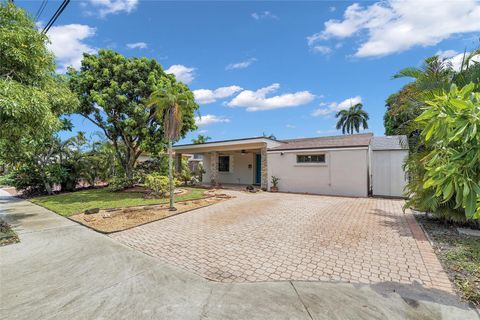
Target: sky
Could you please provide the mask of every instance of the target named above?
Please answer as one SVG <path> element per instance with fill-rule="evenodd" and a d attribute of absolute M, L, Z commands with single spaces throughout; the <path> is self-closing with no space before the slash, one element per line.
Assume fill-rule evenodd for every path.
<path fill-rule="evenodd" d="M 361 101 L 370 116 L 368 132 L 384 135 L 383 118 L 386 98 L 407 83 L 408 79 L 391 79 L 394 74 L 405 67 L 420 66 L 424 58 L 437 54 L 450 61 L 456 67 L 463 51 L 477 48 L 480 35 L 480 2 L 473 0 L 446 1 L 398 0 L 352 2 L 348 1 L 269 2 L 247 1 L 177 2 L 125 0 L 73 0 L 48 33 L 51 42 L 48 46 L 56 56 L 58 72 L 65 72 L 67 66 L 79 67 L 83 52 L 93 53 L 102 48 L 109 48 L 127 56 L 155 58 L 168 73 L 172 73 L 193 90 L 197 102 L 200 106 L 197 122 L 199 129 L 188 134 L 180 143 L 188 143 L 200 134 L 219 140 L 275 134 L 278 139 L 337 135 L 335 113 Z M 90 134 L 100 130 L 81 116 L 72 116 L 74 127 L 73 133 L 63 133 L 65 137 L 82 130 Z M 38 25 L 45 24 L 60 5 L 60 1 L 48 1 L 37 20 Z M 35 18 L 43 1 L 17 1 L 16 5 L 26 9 Z"/>

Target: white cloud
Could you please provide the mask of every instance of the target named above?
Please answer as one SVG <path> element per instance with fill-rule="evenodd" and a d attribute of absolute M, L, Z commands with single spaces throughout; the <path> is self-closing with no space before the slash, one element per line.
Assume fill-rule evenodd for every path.
<path fill-rule="evenodd" d="M 250 58 L 250 59 L 243 61 L 227 65 L 225 69 L 227 70 L 242 69 L 249 67 L 250 65 L 256 61 L 256 59 L 254 58 Z"/>
<path fill-rule="evenodd" d="M 134 43 L 128 43 L 126 46 L 131 49 L 146 49 L 148 47 L 147 43 L 143 42 L 138 42 Z"/>
<path fill-rule="evenodd" d="M 453 69 L 457 71 L 459 71 L 461 67 L 464 57 L 464 56 L 468 56 L 469 52 L 464 53 L 460 53 L 454 50 L 446 50 L 444 51 L 439 51 L 435 54 L 437 55 L 441 58 L 451 63 Z M 476 62 L 480 63 L 480 55 L 475 55 L 471 58 L 470 63 L 471 66 L 474 62 Z"/>
<path fill-rule="evenodd" d="M 186 84 L 189 84 L 195 77 L 195 68 L 187 67 L 183 65 L 172 65 L 166 70 L 164 71 L 168 74 L 174 74 L 177 80 Z"/>
<path fill-rule="evenodd" d="M 324 23 L 324 30 L 307 38 L 308 44 L 312 46 L 320 41 L 336 38 L 345 38 L 360 35 L 361 43 L 354 56 L 365 57 L 381 56 L 404 51 L 416 46 L 432 46 L 456 34 L 480 31 L 480 3 L 474 0 L 454 1 L 410 0 L 386 0 L 364 7 L 357 3 L 350 5 L 344 13 L 343 20 L 331 19 Z"/>
<path fill-rule="evenodd" d="M 347 109 L 356 104 L 362 102 L 362 98 L 360 96 L 356 96 L 344 100 L 340 103 L 334 102 L 328 104 L 326 103 L 321 103 L 320 105 L 322 108 L 317 109 L 312 112 L 312 116 L 323 116 L 328 115 L 332 113 L 335 113 L 341 110 Z"/>
<path fill-rule="evenodd" d="M 234 86 L 222 87 L 214 90 L 204 89 L 193 90 L 196 102 L 200 104 L 205 104 L 212 103 L 220 99 L 226 98 L 231 96 L 236 93 L 242 90 L 242 88 L 238 86 L 232 85 Z"/>
<path fill-rule="evenodd" d="M 51 43 L 48 44 L 48 48 L 54 53 L 58 66 L 58 72 L 62 73 L 66 72 L 68 66 L 71 66 L 77 69 L 81 66 L 81 61 L 83 57 L 83 53 L 92 53 L 96 52 L 96 49 L 82 42 L 84 40 L 95 35 L 96 29 L 87 25 L 75 24 L 53 26 L 49 31 L 48 35 Z"/>
<path fill-rule="evenodd" d="M 288 124 L 287 123 L 286 128 L 293 129 L 297 127 L 294 125 Z"/>
<path fill-rule="evenodd" d="M 114 14 L 122 12 L 130 13 L 136 8 L 138 4 L 138 0 L 88 0 L 91 4 L 99 9 L 98 13 L 102 18 L 109 14 Z"/>
<path fill-rule="evenodd" d="M 315 45 L 311 47 L 311 49 L 313 52 L 322 54 L 327 55 L 331 53 L 332 51 L 332 49 L 330 47 L 322 45 Z"/>
<path fill-rule="evenodd" d="M 332 6 L 330 6 L 329 9 L 330 12 L 332 12 L 336 11 L 336 7 Z"/>
<path fill-rule="evenodd" d="M 271 93 L 279 89 L 280 85 L 277 83 L 273 84 L 255 91 L 245 90 L 239 93 L 235 98 L 230 101 L 227 105 L 233 107 L 246 107 L 248 111 L 259 111 L 298 106 L 311 102 L 316 97 L 308 91 L 303 91 L 292 93 L 287 93 L 267 98 L 267 94 Z"/>
<path fill-rule="evenodd" d="M 278 20 L 278 16 L 269 11 L 265 11 L 261 12 L 255 12 L 251 14 L 251 17 L 256 20 L 267 19 L 269 19 Z"/>
<path fill-rule="evenodd" d="M 201 116 L 195 117 L 195 122 L 198 126 L 202 126 L 211 124 L 216 123 L 227 123 L 231 120 L 223 116 L 220 116 L 208 114 L 208 115 Z"/>

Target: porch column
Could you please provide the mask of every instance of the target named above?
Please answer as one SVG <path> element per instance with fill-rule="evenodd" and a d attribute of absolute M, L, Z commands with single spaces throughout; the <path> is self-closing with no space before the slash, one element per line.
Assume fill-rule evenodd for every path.
<path fill-rule="evenodd" d="M 182 154 L 176 152 L 175 155 L 175 171 L 179 173 L 182 171 Z"/>
<path fill-rule="evenodd" d="M 218 174 L 218 152 L 215 151 L 210 154 L 210 173 L 211 183 L 213 186 L 217 185 L 218 181 L 217 182 Z"/>
<path fill-rule="evenodd" d="M 267 161 L 267 148 L 266 143 L 261 149 L 261 189 L 263 190 L 267 190 L 268 186 L 268 180 Z"/>

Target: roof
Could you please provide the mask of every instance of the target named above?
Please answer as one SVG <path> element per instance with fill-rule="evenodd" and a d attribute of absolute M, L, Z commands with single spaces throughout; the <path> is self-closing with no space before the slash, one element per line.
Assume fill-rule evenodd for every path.
<path fill-rule="evenodd" d="M 372 140 L 372 150 L 408 150 L 408 140 L 406 136 L 404 135 L 397 135 L 395 136 L 385 136 L 373 137 Z"/>
<path fill-rule="evenodd" d="M 253 140 L 262 139 L 266 139 L 274 141 L 279 141 L 268 137 L 263 136 L 259 136 L 257 137 L 252 137 L 235 139 L 223 140 L 218 140 L 197 144 L 192 143 L 188 144 L 174 145 L 174 148 L 179 147 L 197 146 L 201 146 L 211 144 L 225 143 L 232 142 L 237 142 Z"/>
<path fill-rule="evenodd" d="M 337 136 L 331 136 L 310 138 L 296 139 L 282 140 L 283 144 L 279 146 L 268 149 L 270 150 L 286 150 L 309 149 L 336 148 L 361 147 L 365 147 L 369 146 L 373 133 L 367 133 L 365 134 L 357 134 Z"/>

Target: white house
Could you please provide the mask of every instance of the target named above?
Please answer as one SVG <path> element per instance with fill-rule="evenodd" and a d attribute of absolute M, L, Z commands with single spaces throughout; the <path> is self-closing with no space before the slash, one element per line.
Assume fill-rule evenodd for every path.
<path fill-rule="evenodd" d="M 203 166 L 206 172 L 203 176 L 203 184 L 214 184 L 258 185 L 263 189 L 270 189 L 272 176 L 279 177 L 279 191 L 318 194 L 366 197 L 374 191 L 373 195 L 390 196 L 401 196 L 405 180 L 402 165 L 403 160 L 408 153 L 408 147 L 403 136 L 373 137 L 373 133 L 284 140 L 276 140 L 264 137 L 258 137 L 210 142 L 202 144 L 175 145 L 174 149 L 178 158 L 183 154 L 201 154 L 203 158 Z"/>

